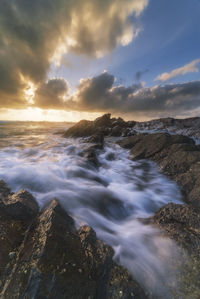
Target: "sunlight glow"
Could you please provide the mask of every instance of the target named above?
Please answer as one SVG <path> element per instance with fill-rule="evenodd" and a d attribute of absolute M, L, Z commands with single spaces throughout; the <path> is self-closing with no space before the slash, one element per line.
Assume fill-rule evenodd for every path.
<path fill-rule="evenodd" d="M 102 115 L 102 113 L 94 113 L 82 112 L 70 111 L 70 112 L 58 110 L 44 110 L 37 108 L 29 108 L 25 109 L 18 110 L 10 109 L 1 109 L 0 112 L 0 119 L 3 120 L 7 120 L 12 121 L 16 120 L 23 121 L 41 121 L 62 122 L 76 122 L 82 119 L 86 119 L 91 120 L 95 119 L 97 117 Z"/>

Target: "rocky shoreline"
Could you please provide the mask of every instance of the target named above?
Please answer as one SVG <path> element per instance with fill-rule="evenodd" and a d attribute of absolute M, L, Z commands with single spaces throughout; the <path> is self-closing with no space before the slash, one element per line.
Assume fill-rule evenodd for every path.
<path fill-rule="evenodd" d="M 13 195 L 5 182 L 0 181 L 0 193 L 1 203 L 0 216 L 0 246 L 1 250 L 0 261 L 0 294 L 1 298 L 81 298 L 148 298 L 142 289 L 138 284 L 124 268 L 113 262 L 112 258 L 114 253 L 112 249 L 98 240 L 94 231 L 89 226 L 83 226 L 77 232 L 73 220 L 56 200 L 51 200 L 53 201 L 40 212 L 36 201 L 31 194 L 24 190 Z"/>
<path fill-rule="evenodd" d="M 55 198 L 50 204 L 41 210 L 33 196 L 24 189 L 14 195 L 4 181 L 0 181 L 0 298 L 88 298 L 158 298 L 153 295 L 147 294 L 128 272 L 128 271 L 113 261 L 113 250 L 97 238 L 92 228 L 85 226 L 77 230 L 73 220 Z M 200 118 L 181 120 L 165 119 L 142 123 L 137 123 L 133 121 L 126 122 L 122 119 L 111 118 L 110 113 L 93 121 L 81 121 L 66 131 L 62 137 L 81 137 L 91 145 L 83 154 L 93 167 L 99 167 L 97 151 L 103 149 L 105 137 L 117 137 L 116 142 L 122 147 L 130 150 L 130 159 L 149 159 L 158 165 L 163 173 L 178 184 L 182 192 L 185 204 L 175 204 L 171 203 L 163 207 L 152 217 L 148 219 L 140 219 L 147 225 L 152 225 L 160 229 L 161 233 L 174 240 L 180 247 L 186 260 L 181 266 L 183 270 L 179 276 L 181 292 L 173 293 L 173 298 L 200 298 L 200 284 L 198 279 L 200 272 L 200 172 L 200 147 L 193 139 L 199 137 Z M 145 129 L 145 133 L 140 131 Z"/>

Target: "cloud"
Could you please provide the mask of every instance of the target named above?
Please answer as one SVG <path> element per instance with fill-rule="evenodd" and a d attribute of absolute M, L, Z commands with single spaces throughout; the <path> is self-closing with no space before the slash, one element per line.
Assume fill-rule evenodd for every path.
<path fill-rule="evenodd" d="M 48 81 L 45 83 L 41 83 L 37 90 L 35 94 L 34 101 L 34 106 L 44 109 L 60 109 L 60 110 L 64 109 L 65 97 L 67 95 L 68 91 L 68 86 L 67 81 L 62 78 L 58 78 L 60 79 L 52 79 Z"/>
<path fill-rule="evenodd" d="M 101 56 L 118 46 L 129 44 L 137 34 L 138 30 L 132 21 L 130 17 L 133 13 L 137 18 L 147 5 L 149 0 L 58 0 L 54 1 L 50 0 L 35 0 L 33 1 L 21 0 L 12 1 L 0 0 L 0 7 L 0 106 L 17 108 L 28 104 L 25 91 L 29 88 L 31 81 L 36 87 L 46 80 L 50 65 L 54 62 L 59 63 L 63 55 L 69 52 L 97 57 Z"/>
<path fill-rule="evenodd" d="M 198 64 L 200 63 L 200 59 L 195 59 L 197 60 L 194 60 L 188 64 L 187 64 L 182 67 L 175 69 L 169 73 L 164 73 L 156 77 L 155 81 L 167 81 L 178 76 L 183 75 L 194 72 L 198 72 L 199 70 Z"/>
<path fill-rule="evenodd" d="M 163 86 L 158 85 L 152 88 L 144 87 L 139 83 L 126 87 L 121 85 L 117 86 L 114 85 L 115 80 L 114 76 L 106 72 L 95 77 L 82 80 L 76 93 L 66 102 L 65 109 L 69 109 L 81 111 L 100 112 L 110 112 L 120 114 L 131 114 L 134 116 L 141 115 L 144 117 L 150 117 L 180 115 L 180 111 L 183 113 L 199 108 L 200 104 L 200 81 L 196 81 L 179 84 L 170 84 Z"/>

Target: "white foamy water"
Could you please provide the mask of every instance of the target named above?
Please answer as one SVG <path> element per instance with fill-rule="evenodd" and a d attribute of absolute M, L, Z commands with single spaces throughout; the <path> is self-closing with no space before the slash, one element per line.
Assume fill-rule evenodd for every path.
<path fill-rule="evenodd" d="M 171 298 L 166 285 L 175 279 L 170 267 L 170 261 L 175 258 L 177 251 L 176 245 L 167 239 L 161 238 L 159 232 L 150 226 L 144 225 L 140 219 L 150 217 L 161 207 L 170 202 L 181 203 L 181 196 L 176 184 L 170 181 L 158 171 L 156 165 L 148 161 L 130 161 L 129 152 L 108 140 L 104 149 L 98 152 L 98 158 L 101 166 L 97 169 L 82 156 L 83 152 L 89 145 L 80 140 L 66 139 L 57 134 L 52 134 L 52 130 L 59 129 L 67 125 L 52 125 L 19 123 L 12 128 L 12 124 L 1 124 L 0 129 L 1 138 L 0 159 L 0 178 L 5 180 L 14 192 L 24 188 L 33 194 L 41 207 L 53 198 L 57 198 L 63 206 L 75 220 L 77 225 L 88 224 L 94 228 L 99 238 L 114 248 L 115 252 L 115 260 L 129 269 L 134 276 L 143 286 L 157 294 L 162 294 L 162 298 Z"/>

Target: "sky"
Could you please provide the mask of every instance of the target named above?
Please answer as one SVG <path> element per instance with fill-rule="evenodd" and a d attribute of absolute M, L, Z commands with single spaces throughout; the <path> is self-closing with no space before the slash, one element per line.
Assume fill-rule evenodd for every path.
<path fill-rule="evenodd" d="M 93 119 L 107 112 L 127 119 L 140 121 L 163 117 L 176 117 L 180 118 L 200 116 L 200 0 L 83 0 L 28 0 L 0 0 L 0 120 L 62 121 L 77 121 L 81 119 Z"/>

